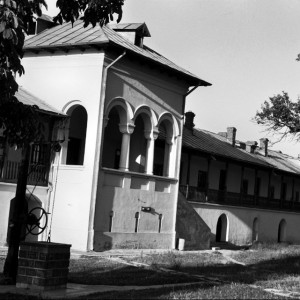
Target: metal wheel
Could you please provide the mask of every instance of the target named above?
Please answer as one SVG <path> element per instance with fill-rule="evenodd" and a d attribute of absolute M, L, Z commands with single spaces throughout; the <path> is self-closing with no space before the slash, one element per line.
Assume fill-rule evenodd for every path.
<path fill-rule="evenodd" d="M 29 211 L 27 218 L 27 222 L 26 226 L 28 233 L 28 234 L 37 235 L 41 234 L 46 228 L 47 227 L 48 219 L 47 212 L 41 207 L 35 207 Z"/>

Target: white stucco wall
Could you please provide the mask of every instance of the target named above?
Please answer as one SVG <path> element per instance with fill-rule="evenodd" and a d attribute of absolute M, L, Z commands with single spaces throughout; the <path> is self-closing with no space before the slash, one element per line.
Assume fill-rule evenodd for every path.
<path fill-rule="evenodd" d="M 66 110 L 73 105 L 81 105 L 86 109 L 88 117 L 87 125 L 85 154 L 83 166 L 53 165 L 58 172 L 57 185 L 55 177 L 53 183 L 53 189 L 49 198 L 51 211 L 54 202 L 51 242 L 60 242 L 72 244 L 72 249 L 77 249 L 86 250 L 90 207 L 94 167 L 97 131 L 99 112 L 104 53 L 94 50 L 88 50 L 84 52 L 77 51 L 65 53 L 61 52 L 57 52 L 53 54 L 48 53 L 30 54 L 26 54 L 23 61 L 26 72 L 19 80 L 20 85 L 56 108 L 62 110 Z"/>
<path fill-rule="evenodd" d="M 196 211 L 210 228 L 213 236 L 215 238 L 218 219 L 223 213 L 227 216 L 228 222 L 228 242 L 238 245 L 250 244 L 252 240 L 253 222 L 256 217 L 258 220 L 258 241 L 267 242 L 277 242 L 278 234 L 278 228 L 280 221 L 284 219 L 287 223 L 286 232 L 286 242 L 296 243 L 296 244 L 300 243 L 300 236 L 299 232 L 300 220 L 300 213 L 281 211 L 277 211 L 262 209 L 239 207 L 211 204 L 191 203 Z"/>

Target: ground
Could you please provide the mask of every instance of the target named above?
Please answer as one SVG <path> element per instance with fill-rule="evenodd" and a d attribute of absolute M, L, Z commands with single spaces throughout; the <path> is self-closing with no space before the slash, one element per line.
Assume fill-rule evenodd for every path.
<path fill-rule="evenodd" d="M 69 284 L 83 284 L 88 285 L 87 289 L 92 286 L 118 286 L 115 291 L 102 292 L 101 298 L 116 299 L 178 299 L 221 299 L 280 299 L 287 298 L 300 299 L 300 246 L 275 244 L 259 244 L 247 250 L 193 251 L 135 251 L 121 251 L 117 253 L 109 252 L 94 254 L 72 254 L 69 271 Z M 95 290 L 88 299 L 97 299 L 100 295 Z M 5 256 L 0 256 L 0 270 L 1 272 Z M 83 295 L 82 299 L 88 298 Z"/>

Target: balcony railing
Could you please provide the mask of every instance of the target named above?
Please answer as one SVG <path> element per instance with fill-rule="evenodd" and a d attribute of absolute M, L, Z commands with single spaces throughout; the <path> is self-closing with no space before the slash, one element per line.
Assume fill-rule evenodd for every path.
<path fill-rule="evenodd" d="M 27 184 L 31 185 L 46 186 L 47 186 L 48 182 L 49 171 L 49 167 L 44 165 L 36 164 L 30 164 L 29 169 Z M 4 163 L 0 164 L 0 181 L 10 183 L 17 183 L 19 166 L 20 166 L 20 162 L 6 160 Z"/>
<path fill-rule="evenodd" d="M 282 199 L 270 199 L 266 197 L 257 197 L 253 195 L 243 194 L 225 191 L 209 189 L 207 191 L 193 186 L 180 185 L 179 189 L 182 194 L 190 201 L 204 203 L 226 204 L 228 205 L 248 207 L 253 207 L 269 209 L 281 210 L 300 211 L 300 202 L 287 201 Z"/>

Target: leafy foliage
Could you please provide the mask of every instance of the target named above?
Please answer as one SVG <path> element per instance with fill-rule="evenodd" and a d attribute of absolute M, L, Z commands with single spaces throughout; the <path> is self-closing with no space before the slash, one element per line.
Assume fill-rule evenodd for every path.
<path fill-rule="evenodd" d="M 55 22 L 59 22 L 61 25 L 63 21 L 75 23 L 73 22 L 78 19 L 81 14 L 83 14 L 82 18 L 84 21 L 84 27 L 87 27 L 91 23 L 94 27 L 98 22 L 102 26 L 114 20 L 113 14 L 118 14 L 117 22 L 121 21 L 122 15 L 122 7 L 124 3 L 124 0 L 57 0 L 57 6 L 60 10 L 60 12 L 54 19 Z"/>
<path fill-rule="evenodd" d="M 282 92 L 282 93 L 269 98 L 269 101 L 265 101 L 261 107 L 261 111 L 257 111 L 255 118 L 255 121 L 259 124 L 267 127 L 267 130 L 271 132 L 280 134 L 281 136 L 280 140 L 288 135 L 291 135 L 297 139 L 300 139 L 300 99 L 297 100 L 297 102 L 292 102 L 286 92 Z"/>
<path fill-rule="evenodd" d="M 46 0 L 0 0 L 0 128 L 5 127 L 4 132 L 7 136 L 10 143 L 22 147 L 25 142 L 33 142 L 39 137 L 41 124 L 39 124 L 38 115 L 36 111 L 37 107 L 28 108 L 28 107 L 19 103 L 15 95 L 18 89 L 18 85 L 15 78 L 16 73 L 21 77 L 25 71 L 21 63 L 23 55 L 23 50 L 25 35 L 33 24 L 35 20 L 36 16 L 41 16 L 43 6 L 47 8 Z M 57 0 L 56 6 L 61 10 L 54 20 L 60 23 L 64 21 L 72 23 L 83 14 L 84 27 L 91 23 L 94 27 L 98 22 L 101 26 L 112 20 L 115 13 L 118 15 L 118 22 L 122 17 L 122 6 L 125 0 Z"/>

